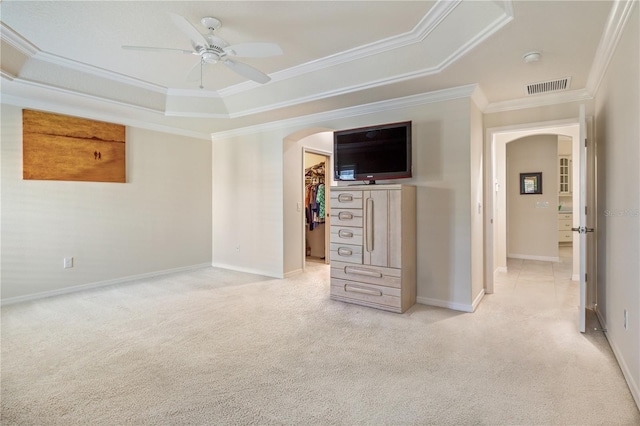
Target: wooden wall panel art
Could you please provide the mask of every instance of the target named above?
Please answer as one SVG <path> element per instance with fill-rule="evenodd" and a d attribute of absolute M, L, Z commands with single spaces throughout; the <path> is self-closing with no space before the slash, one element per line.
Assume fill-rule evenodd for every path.
<path fill-rule="evenodd" d="M 80 118 L 24 109 L 23 114 L 23 180 L 62 180 L 67 181 L 126 182 L 125 153 L 125 126 L 121 125 Z"/>

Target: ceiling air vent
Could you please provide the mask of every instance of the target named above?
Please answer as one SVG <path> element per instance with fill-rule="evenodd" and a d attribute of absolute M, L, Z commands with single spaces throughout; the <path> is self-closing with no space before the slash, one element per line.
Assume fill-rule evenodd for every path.
<path fill-rule="evenodd" d="M 569 88 L 571 79 L 570 77 L 560 79 L 547 81 L 543 82 L 533 83 L 526 86 L 526 95 L 534 95 L 546 93 L 566 90 Z"/>

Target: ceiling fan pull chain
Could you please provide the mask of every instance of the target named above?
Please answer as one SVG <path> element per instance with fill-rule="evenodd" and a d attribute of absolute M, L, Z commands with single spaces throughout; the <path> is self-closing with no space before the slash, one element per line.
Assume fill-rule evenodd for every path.
<path fill-rule="evenodd" d="M 200 89 L 202 89 L 204 88 L 203 83 L 203 65 L 204 59 L 201 59 L 200 64 Z"/>

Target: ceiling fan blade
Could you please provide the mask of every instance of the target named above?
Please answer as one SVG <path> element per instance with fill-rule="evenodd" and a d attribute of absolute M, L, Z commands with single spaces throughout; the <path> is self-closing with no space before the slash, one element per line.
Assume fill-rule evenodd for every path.
<path fill-rule="evenodd" d="M 233 61 L 229 59 L 225 59 L 222 63 L 233 71 L 245 77 L 262 84 L 266 83 L 272 79 L 267 75 L 261 71 L 253 67 L 246 64 Z"/>
<path fill-rule="evenodd" d="M 157 52 L 161 52 L 170 51 L 177 52 L 185 54 L 197 54 L 199 53 L 189 50 L 180 49 L 172 48 L 157 47 L 139 46 L 129 46 L 123 45 L 122 48 L 128 50 L 144 51 Z"/>
<path fill-rule="evenodd" d="M 239 44 L 231 45 L 224 49 L 225 52 L 233 56 L 246 57 L 266 57 L 282 55 L 283 51 L 279 45 L 275 43 L 241 43 Z"/>
<path fill-rule="evenodd" d="M 194 46 L 208 46 L 206 38 L 190 23 L 182 16 L 176 14 L 170 13 L 169 15 L 174 23 L 182 32 L 188 36 Z"/>
<path fill-rule="evenodd" d="M 207 63 L 203 63 L 202 58 L 200 61 L 196 62 L 192 68 L 191 68 L 187 74 L 186 80 L 190 82 L 201 81 L 202 73 L 206 64 Z"/>

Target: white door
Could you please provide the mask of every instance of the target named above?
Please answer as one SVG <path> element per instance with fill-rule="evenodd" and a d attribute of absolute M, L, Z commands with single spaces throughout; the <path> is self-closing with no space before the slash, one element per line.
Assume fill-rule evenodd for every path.
<path fill-rule="evenodd" d="M 587 232 L 592 232 L 594 228 L 588 228 L 587 223 L 587 143 L 585 107 L 581 104 L 579 115 L 579 123 L 580 129 L 579 133 L 580 151 L 579 160 L 580 182 L 579 211 L 579 227 L 572 229 L 579 234 L 580 272 L 579 270 L 580 282 L 579 321 L 579 328 L 580 332 L 585 332 L 586 328 L 587 292 L 587 264 L 588 260 L 587 255 Z"/>

